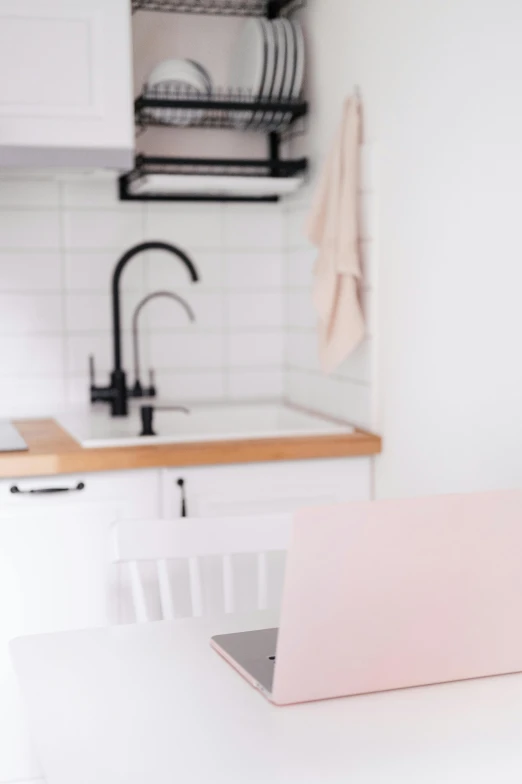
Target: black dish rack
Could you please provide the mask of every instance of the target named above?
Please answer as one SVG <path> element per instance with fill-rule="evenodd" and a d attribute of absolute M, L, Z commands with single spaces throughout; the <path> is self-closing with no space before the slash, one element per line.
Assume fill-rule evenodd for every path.
<path fill-rule="evenodd" d="M 174 13 L 189 13 L 207 15 L 213 15 L 263 17 L 274 18 L 280 15 L 295 0 L 132 0 L 132 8 L 133 12 L 140 10 Z"/>
<path fill-rule="evenodd" d="M 280 155 L 282 137 L 292 126 L 299 127 L 308 110 L 308 103 L 300 99 L 274 100 L 235 91 L 215 91 L 208 97 L 167 86 L 157 86 L 153 88 L 145 88 L 135 101 L 135 119 L 137 128 L 142 131 L 150 127 L 231 129 L 246 132 L 260 132 L 267 135 L 268 157 L 262 160 L 186 158 L 172 158 L 138 155 L 134 169 L 120 178 L 120 199 L 148 201 L 196 201 L 277 202 L 280 196 L 173 194 L 132 193 L 132 184 L 143 177 L 155 174 L 211 175 L 220 174 L 239 177 L 262 176 L 269 178 L 293 177 L 305 174 L 307 167 L 307 159 L 285 160 Z M 276 18 L 303 6 L 305 0 L 131 0 L 133 12 L 141 10 L 174 13 L 187 13 L 209 15 Z"/>

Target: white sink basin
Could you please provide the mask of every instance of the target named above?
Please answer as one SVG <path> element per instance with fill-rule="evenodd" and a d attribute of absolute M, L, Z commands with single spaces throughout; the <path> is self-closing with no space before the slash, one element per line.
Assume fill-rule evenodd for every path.
<path fill-rule="evenodd" d="M 294 436 L 338 434 L 348 434 L 354 432 L 354 428 L 341 425 L 319 416 L 312 415 L 282 404 L 239 404 L 188 405 L 190 413 L 156 410 L 154 416 L 154 430 L 158 435 L 150 437 L 140 437 L 141 428 L 140 405 L 134 401 L 128 418 L 111 418 L 106 406 L 95 407 L 91 410 L 62 415 L 55 417 L 62 427 L 86 448 L 214 441 L 219 440 L 237 440 Z"/>

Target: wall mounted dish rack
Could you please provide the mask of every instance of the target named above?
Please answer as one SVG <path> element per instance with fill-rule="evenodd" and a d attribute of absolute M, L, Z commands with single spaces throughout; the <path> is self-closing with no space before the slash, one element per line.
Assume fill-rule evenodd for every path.
<path fill-rule="evenodd" d="M 145 88 L 135 101 L 135 118 L 138 131 L 151 127 L 234 129 L 240 131 L 259 132 L 267 135 L 268 155 L 266 159 L 247 160 L 239 159 L 177 158 L 138 156 L 134 170 L 120 177 L 120 200 L 161 201 L 212 201 L 269 202 L 278 201 L 281 195 L 292 192 L 297 177 L 303 177 L 307 169 L 307 159 L 285 160 L 280 155 L 282 135 L 307 114 L 308 103 L 300 99 L 287 99 L 279 101 L 228 90 L 215 91 L 209 96 L 196 95 L 168 86 L 161 85 L 153 88 Z M 132 0 L 132 12 L 141 10 L 174 13 L 276 18 L 292 10 L 297 0 Z M 182 177 L 190 177 L 190 192 L 185 193 L 158 185 L 169 174 L 169 184 L 181 188 Z M 206 193 L 204 177 L 213 178 L 206 181 L 209 187 Z"/>

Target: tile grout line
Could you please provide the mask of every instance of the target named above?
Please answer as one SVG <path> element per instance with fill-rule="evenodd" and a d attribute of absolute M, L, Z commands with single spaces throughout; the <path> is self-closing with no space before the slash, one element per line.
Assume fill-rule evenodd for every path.
<path fill-rule="evenodd" d="M 62 182 L 58 182 L 58 207 L 60 238 L 60 261 L 61 283 L 62 343 L 61 349 L 62 353 L 62 373 L 63 401 L 65 408 L 69 401 L 69 384 L 68 380 L 69 372 L 69 361 L 67 349 L 68 342 L 67 337 L 67 274 L 66 266 L 67 264 L 66 251 L 67 245 L 65 219 L 64 200 L 65 195 L 64 192 L 65 184 Z"/>

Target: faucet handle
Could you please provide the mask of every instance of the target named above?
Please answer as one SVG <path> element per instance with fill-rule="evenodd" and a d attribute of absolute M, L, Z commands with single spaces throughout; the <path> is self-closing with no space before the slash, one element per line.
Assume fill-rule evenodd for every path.
<path fill-rule="evenodd" d="M 94 355 L 89 355 L 89 369 L 90 383 L 91 387 L 94 387 L 96 382 L 95 371 L 95 360 Z"/>
<path fill-rule="evenodd" d="M 149 396 L 151 397 L 155 397 L 157 396 L 157 392 L 155 384 L 155 372 L 153 369 L 149 369 Z"/>

